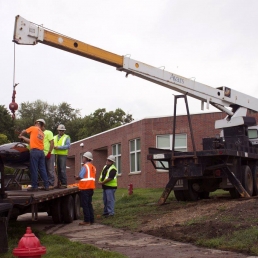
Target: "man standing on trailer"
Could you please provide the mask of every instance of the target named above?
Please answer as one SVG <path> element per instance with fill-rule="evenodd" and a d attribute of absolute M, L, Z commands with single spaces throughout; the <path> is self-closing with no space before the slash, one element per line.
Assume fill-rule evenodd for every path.
<path fill-rule="evenodd" d="M 58 180 L 58 184 L 57 188 L 67 188 L 67 182 L 66 167 L 66 163 L 68 152 L 69 147 L 70 148 L 70 136 L 65 134 L 66 129 L 64 125 L 60 124 L 57 129 L 58 133 L 58 134 L 54 136 L 54 148 L 55 160 L 55 164 L 57 167 Z"/>
<path fill-rule="evenodd" d="M 49 188 L 52 189 L 54 188 L 55 180 L 55 176 L 54 165 L 55 159 L 54 154 L 52 154 L 54 146 L 54 139 L 52 131 L 48 130 L 45 129 L 45 125 L 43 128 L 44 136 L 44 151 L 46 164 L 46 168 L 48 177 L 49 184 Z"/>
<path fill-rule="evenodd" d="M 31 185 L 33 185 L 26 190 L 30 191 L 38 191 L 38 172 L 40 172 L 40 175 L 44 183 L 44 190 L 48 191 L 49 189 L 49 185 L 46 168 L 45 161 L 45 156 L 43 151 L 44 147 L 44 134 L 42 130 L 43 130 L 45 123 L 44 119 L 40 119 L 36 120 L 35 125 L 28 128 L 22 131 L 18 137 L 22 139 L 27 138 L 22 135 L 26 133 L 30 135 L 29 143 L 30 147 L 30 161 Z"/>

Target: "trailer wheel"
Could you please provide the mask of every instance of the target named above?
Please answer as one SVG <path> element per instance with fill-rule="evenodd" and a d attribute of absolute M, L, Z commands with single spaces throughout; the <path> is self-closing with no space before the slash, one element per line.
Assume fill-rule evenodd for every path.
<path fill-rule="evenodd" d="M 174 190 L 174 195 L 177 201 L 185 201 L 186 200 L 184 194 L 184 190 Z"/>
<path fill-rule="evenodd" d="M 74 200 L 74 220 L 78 220 L 80 217 L 80 198 L 79 194 L 75 194 L 73 197 L 75 198 L 73 198 Z"/>
<path fill-rule="evenodd" d="M 257 196 L 258 194 L 258 166 L 254 166 L 252 170 L 253 182 L 253 196 Z"/>
<path fill-rule="evenodd" d="M 253 177 L 250 167 L 245 165 L 246 166 L 241 166 L 242 182 L 242 184 L 244 188 L 251 197 L 253 193 Z"/>
<path fill-rule="evenodd" d="M 192 186 L 193 182 L 192 183 L 189 179 L 188 182 L 188 190 L 184 190 L 184 196 L 186 201 L 197 201 L 199 198 L 199 193 L 194 190 Z"/>
<path fill-rule="evenodd" d="M 11 221 L 17 221 L 18 217 L 19 216 L 14 216 L 16 215 L 12 216 L 12 214 L 9 219 Z"/>
<path fill-rule="evenodd" d="M 65 223 L 71 223 L 73 221 L 74 217 L 74 204 L 73 197 L 70 195 L 63 197 L 62 200 L 61 211 L 62 209 L 63 218 Z"/>
<path fill-rule="evenodd" d="M 56 199 L 54 200 L 53 200 L 51 209 L 52 219 L 55 224 L 58 224 L 63 222 L 63 219 L 61 211 L 61 203 L 60 199 Z"/>
<path fill-rule="evenodd" d="M 252 196 L 253 192 L 254 185 L 253 176 L 253 175 L 249 166 L 245 165 L 241 166 L 241 182 L 243 187 L 250 196 Z M 232 199 L 233 198 L 236 199 L 236 198 L 240 198 L 241 195 L 239 193 L 236 188 L 231 188 L 229 191 Z"/>

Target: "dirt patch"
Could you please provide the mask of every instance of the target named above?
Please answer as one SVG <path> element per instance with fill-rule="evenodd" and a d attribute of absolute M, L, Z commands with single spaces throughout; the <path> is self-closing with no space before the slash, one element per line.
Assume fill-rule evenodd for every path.
<path fill-rule="evenodd" d="M 246 199 L 214 198 L 212 199 L 202 200 L 193 203 L 189 203 L 182 207 L 174 208 L 175 203 L 171 202 L 163 207 L 169 212 L 161 216 L 148 215 L 148 218 L 143 222 L 139 231 L 156 236 L 168 239 L 186 242 L 192 242 L 192 243 L 201 238 L 208 239 L 232 234 L 232 231 L 244 229 L 254 226 L 258 226 L 257 210 L 258 210 L 258 198 Z"/>

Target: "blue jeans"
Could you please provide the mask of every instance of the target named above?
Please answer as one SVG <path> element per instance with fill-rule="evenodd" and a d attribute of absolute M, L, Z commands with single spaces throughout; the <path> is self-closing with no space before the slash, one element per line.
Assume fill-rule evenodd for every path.
<path fill-rule="evenodd" d="M 56 162 L 58 174 L 58 181 L 62 182 L 61 183 L 61 185 L 67 185 L 66 167 L 66 165 L 67 155 L 56 155 Z"/>
<path fill-rule="evenodd" d="M 103 196 L 104 210 L 104 214 L 107 215 L 114 215 L 115 211 L 114 213 L 115 203 L 115 195 L 116 189 L 103 189 Z"/>
<path fill-rule="evenodd" d="M 84 218 L 84 222 L 94 223 L 94 213 L 92 203 L 92 197 L 94 193 L 95 192 L 91 189 L 87 189 L 89 190 L 82 190 L 80 191 L 81 201 L 81 205 L 83 209 Z"/>
<path fill-rule="evenodd" d="M 48 179 L 47 174 L 45 162 L 45 156 L 43 150 L 33 149 L 31 149 L 30 152 L 30 169 L 31 179 L 32 183 L 31 183 L 33 188 L 38 188 L 38 171 L 44 183 L 44 187 L 47 188 L 49 187 Z"/>

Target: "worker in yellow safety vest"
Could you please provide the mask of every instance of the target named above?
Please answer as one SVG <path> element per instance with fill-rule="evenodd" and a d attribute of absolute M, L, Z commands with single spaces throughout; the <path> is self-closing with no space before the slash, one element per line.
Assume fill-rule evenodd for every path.
<path fill-rule="evenodd" d="M 102 185 L 103 193 L 104 210 L 103 215 L 105 217 L 109 217 L 114 215 L 115 213 L 114 208 L 115 210 L 115 194 L 117 187 L 117 169 L 115 165 L 114 166 L 115 160 L 116 162 L 115 156 L 111 155 L 107 158 L 106 164 L 103 168 L 103 169 L 100 175 L 99 182 Z"/>
<path fill-rule="evenodd" d="M 54 136 L 54 147 L 53 154 L 55 154 L 55 164 L 57 168 L 58 183 L 57 188 L 67 188 L 67 182 L 66 167 L 66 163 L 68 152 L 69 147 L 70 149 L 70 139 L 69 135 L 66 135 L 65 132 L 66 129 L 64 125 L 60 124 L 59 124 L 57 129 L 58 133 L 58 134 Z"/>

